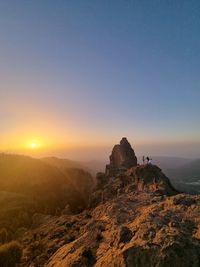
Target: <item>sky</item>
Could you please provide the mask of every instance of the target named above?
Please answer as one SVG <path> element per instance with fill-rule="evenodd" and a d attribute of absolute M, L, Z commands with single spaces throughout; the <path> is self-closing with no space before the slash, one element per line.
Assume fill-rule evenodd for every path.
<path fill-rule="evenodd" d="M 177 156 L 194 158 L 200 156 L 200 0 L 194 0 L 150 0 L 100 0 L 66 0 L 33 0 L 0 0 L 0 145 L 0 151 L 26 153 L 32 155 L 55 155 L 82 159 L 101 158 L 108 154 L 113 146 L 125 135 L 139 154 L 147 153 L 153 155 Z"/>

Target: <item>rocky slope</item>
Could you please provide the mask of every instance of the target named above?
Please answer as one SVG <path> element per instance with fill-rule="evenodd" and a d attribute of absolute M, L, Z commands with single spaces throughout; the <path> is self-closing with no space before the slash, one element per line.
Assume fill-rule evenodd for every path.
<path fill-rule="evenodd" d="M 180 195 L 169 197 L 165 197 L 147 193 L 128 193 L 98 206 L 91 212 L 91 218 L 84 221 L 84 217 L 78 219 L 85 223 L 81 227 L 79 236 L 73 241 L 60 247 L 44 266 L 51 267 L 82 266 L 172 266 L 177 267 L 188 266 L 200 266 L 200 197 Z"/>
<path fill-rule="evenodd" d="M 117 159 L 115 166 L 115 175 L 108 172 L 97 174 L 97 181 L 87 210 L 77 215 L 66 215 L 50 217 L 38 216 L 32 230 L 22 235 L 21 240 L 25 247 L 22 266 L 69 267 L 103 266 L 114 267 L 174 267 L 200 267 L 200 195 L 192 196 L 181 193 L 174 189 L 169 180 L 156 165 L 137 165 L 137 160 L 130 160 L 128 166 L 124 166 L 124 151 L 114 149 L 110 158 L 110 166 L 113 166 L 113 159 Z"/>

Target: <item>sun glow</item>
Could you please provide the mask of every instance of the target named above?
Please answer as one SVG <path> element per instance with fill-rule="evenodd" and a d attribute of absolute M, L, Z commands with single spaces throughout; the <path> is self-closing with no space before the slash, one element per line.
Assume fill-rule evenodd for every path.
<path fill-rule="evenodd" d="M 37 148 L 39 146 L 35 143 L 32 143 L 31 146 L 33 148 Z"/>
<path fill-rule="evenodd" d="M 31 141 L 28 145 L 28 148 L 33 149 L 37 149 L 41 146 L 39 142 L 35 140 Z"/>

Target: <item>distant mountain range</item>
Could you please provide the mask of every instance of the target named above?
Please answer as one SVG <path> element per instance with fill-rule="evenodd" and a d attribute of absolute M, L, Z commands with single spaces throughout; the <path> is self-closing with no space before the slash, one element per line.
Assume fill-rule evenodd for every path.
<path fill-rule="evenodd" d="M 155 164 L 162 168 L 164 170 L 169 169 L 173 169 L 178 168 L 185 165 L 186 164 L 190 163 L 192 160 L 190 159 L 178 157 L 174 157 L 158 156 L 154 156 L 153 159 L 153 164 Z"/>
<path fill-rule="evenodd" d="M 105 167 L 106 161 L 91 160 L 89 161 L 76 161 L 63 158 L 53 157 L 44 157 L 46 158 L 42 158 L 41 160 L 54 166 L 57 167 L 62 170 L 72 168 L 77 168 L 82 169 L 88 172 L 89 172 L 95 177 L 97 172 L 104 171 Z"/>

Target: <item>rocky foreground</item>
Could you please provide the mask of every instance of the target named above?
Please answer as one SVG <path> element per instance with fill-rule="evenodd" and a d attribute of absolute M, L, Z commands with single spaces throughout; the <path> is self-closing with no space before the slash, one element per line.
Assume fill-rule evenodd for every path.
<path fill-rule="evenodd" d="M 178 192 L 172 186 L 169 180 L 156 165 L 137 165 L 137 160 L 133 155 L 134 151 L 129 149 L 128 141 L 124 139 L 117 148 L 113 150 L 110 158 L 111 162 L 106 168 L 106 172 L 97 174 L 97 183 L 86 210 L 76 215 L 47 216 L 37 215 L 32 230 L 23 234 L 21 240 L 25 247 L 22 266 L 66 267 L 70 266 L 77 267 L 96 266 L 121 267 L 125 266 L 150 267 L 200 267 L 200 195 L 193 196 Z"/>

